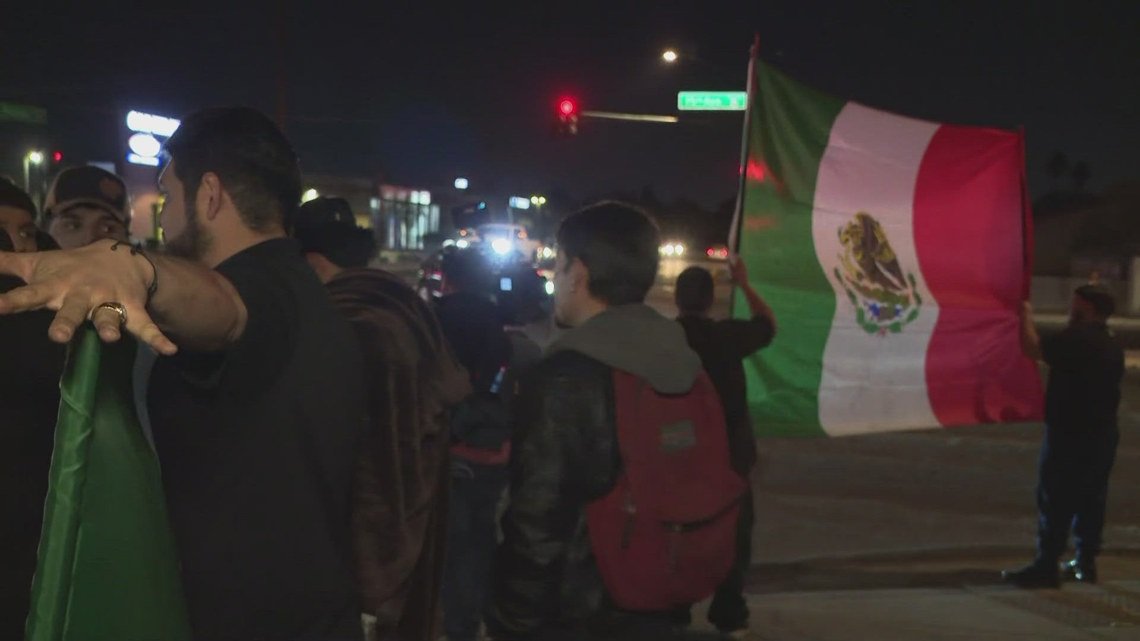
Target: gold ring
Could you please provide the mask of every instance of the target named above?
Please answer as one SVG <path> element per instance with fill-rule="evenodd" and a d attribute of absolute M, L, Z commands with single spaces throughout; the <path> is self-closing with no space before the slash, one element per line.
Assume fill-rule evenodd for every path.
<path fill-rule="evenodd" d="M 119 323 L 120 327 L 124 327 L 127 323 L 127 312 L 125 306 L 118 302 L 104 302 L 94 307 L 89 315 L 89 320 L 93 319 L 95 313 L 101 309 L 107 309 L 116 312 L 119 317 Z"/>

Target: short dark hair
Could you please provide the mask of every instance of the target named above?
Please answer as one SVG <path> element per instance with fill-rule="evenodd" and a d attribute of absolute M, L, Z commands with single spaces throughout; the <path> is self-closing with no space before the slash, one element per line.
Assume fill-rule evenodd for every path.
<path fill-rule="evenodd" d="M 1102 286 L 1090 284 L 1079 287 L 1074 291 L 1075 295 L 1090 303 L 1099 316 L 1106 319 L 1114 314 L 1116 305 L 1114 297 L 1110 291 Z"/>
<path fill-rule="evenodd" d="M 646 213 L 631 205 L 614 201 L 605 201 L 587 207 L 567 217 L 561 225 L 557 234 L 558 251 L 565 259 L 567 267 L 574 258 L 581 261 L 589 271 L 588 289 L 591 295 L 609 305 L 617 305 L 642 302 L 655 282 L 659 263 L 660 234 L 657 225 Z"/>
<path fill-rule="evenodd" d="M 693 266 L 684 270 L 677 278 L 675 292 L 675 300 L 678 307 L 683 313 L 705 313 L 712 307 L 714 300 L 714 282 L 712 274 L 705 268 L 697 266 Z"/>
<path fill-rule="evenodd" d="M 245 224 L 253 230 L 261 231 L 273 225 L 280 225 L 287 229 L 300 197 L 301 179 L 297 156 L 292 146 L 277 126 L 267 117 L 255 109 L 243 107 L 202 109 L 186 117 L 165 145 L 165 154 L 176 162 L 175 174 L 185 187 L 187 199 L 192 199 L 201 184 L 202 176 L 209 171 L 216 174 L 233 200 Z"/>
<path fill-rule="evenodd" d="M 487 259 L 481 252 L 474 248 L 449 248 L 444 251 L 441 261 L 441 270 L 444 280 L 448 287 L 459 292 L 483 292 L 488 290 L 490 286 L 491 271 Z"/>

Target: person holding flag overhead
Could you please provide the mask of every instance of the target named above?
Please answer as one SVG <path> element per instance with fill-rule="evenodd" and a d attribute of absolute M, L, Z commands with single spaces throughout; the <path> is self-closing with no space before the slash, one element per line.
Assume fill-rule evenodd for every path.
<path fill-rule="evenodd" d="M 752 318 L 715 320 L 709 316 L 715 299 L 714 278 L 708 270 L 697 266 L 687 268 L 676 278 L 675 299 L 679 313 L 677 320 L 683 328 L 690 347 L 697 353 L 719 396 L 725 415 L 732 464 L 735 471 L 747 480 L 757 460 L 757 446 L 747 405 L 743 361 L 771 343 L 775 336 L 777 326 L 775 314 L 749 282 L 747 268 L 737 255 L 729 261 L 730 277 L 748 302 Z M 751 488 L 742 499 L 736 535 L 736 559 L 728 578 L 717 588 L 708 612 L 708 620 L 724 633 L 742 636 L 748 632 L 749 611 L 744 596 L 744 581 L 751 564 L 754 515 Z M 687 625 L 691 620 L 690 611 L 685 608 L 678 611 L 679 622 Z"/>
<path fill-rule="evenodd" d="M 1038 519 L 1037 556 L 1027 567 L 1002 572 L 1004 581 L 1027 588 L 1058 588 L 1062 572 L 1080 582 L 1097 583 L 1098 577 L 1096 558 L 1101 550 L 1109 478 L 1119 440 L 1117 420 L 1124 366 L 1124 351 L 1106 323 L 1116 309 L 1113 295 L 1101 285 L 1086 284 L 1076 289 L 1072 298 L 1069 325 L 1059 333 L 1039 339 L 1029 302 L 1024 304 L 1021 323 L 1023 349 L 1028 357 L 1045 362 L 1050 369 L 1045 401 L 1045 436 L 1040 455 L 1037 495 Z M 1059 559 L 1066 547 L 1070 529 L 1075 537 L 1076 557 L 1058 566 Z"/>

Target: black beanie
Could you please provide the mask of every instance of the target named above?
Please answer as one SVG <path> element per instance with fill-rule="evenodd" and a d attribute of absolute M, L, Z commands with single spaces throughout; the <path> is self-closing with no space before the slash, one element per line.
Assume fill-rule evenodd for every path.
<path fill-rule="evenodd" d="M 0 206 L 8 206 L 27 211 L 34 221 L 37 215 L 37 211 L 34 203 L 26 192 L 7 178 L 0 177 Z"/>

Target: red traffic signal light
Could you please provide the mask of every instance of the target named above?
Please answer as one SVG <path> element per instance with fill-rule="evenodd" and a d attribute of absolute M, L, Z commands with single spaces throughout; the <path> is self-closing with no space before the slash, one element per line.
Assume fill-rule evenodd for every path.
<path fill-rule="evenodd" d="M 564 117 L 568 117 L 574 115 L 577 110 L 577 105 L 572 99 L 564 98 L 559 101 L 558 109 L 560 114 Z"/>
<path fill-rule="evenodd" d="M 58 163 L 62 162 L 63 158 L 63 153 L 60 151 L 54 151 L 51 157 L 53 163 Z"/>
<path fill-rule="evenodd" d="M 557 117 L 554 129 L 556 135 L 576 135 L 578 132 L 579 108 L 577 101 L 571 97 L 561 97 L 557 103 Z"/>

